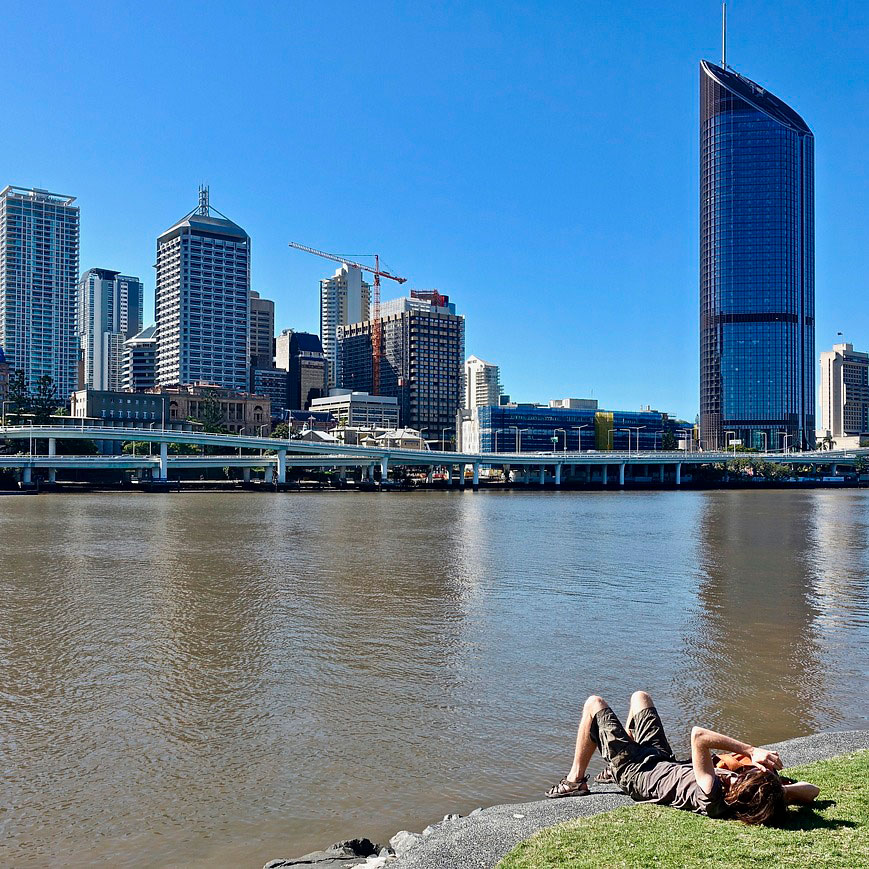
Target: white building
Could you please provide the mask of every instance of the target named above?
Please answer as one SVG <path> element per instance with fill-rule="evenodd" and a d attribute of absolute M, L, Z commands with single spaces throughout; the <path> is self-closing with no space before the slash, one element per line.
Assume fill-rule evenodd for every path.
<path fill-rule="evenodd" d="M 563 399 L 549 399 L 548 406 L 552 408 L 598 410 L 598 399 L 566 398 Z"/>
<path fill-rule="evenodd" d="M 8 186 L 0 190 L 0 345 L 4 350 L 11 370 L 22 369 L 29 385 L 44 375 L 53 378 L 60 402 L 65 403 L 76 386 L 78 346 L 76 331 L 76 292 L 79 258 L 79 208 L 73 205 L 75 198 L 42 190 Z"/>
<path fill-rule="evenodd" d="M 393 396 L 371 395 L 366 392 L 353 392 L 341 389 L 332 389 L 329 396 L 312 399 L 310 406 L 311 411 L 330 412 L 342 427 L 380 427 L 388 429 L 397 429 L 399 422 L 399 411 L 397 398 Z"/>
<path fill-rule="evenodd" d="M 834 344 L 831 351 L 822 352 L 820 356 L 821 372 L 820 393 L 821 415 L 821 426 L 817 436 L 819 440 L 829 436 L 835 438 L 860 435 L 869 432 L 869 353 L 855 351 L 850 343 Z"/>
<path fill-rule="evenodd" d="M 122 275 L 116 271 L 92 268 L 82 274 L 78 287 L 77 312 L 77 327 L 82 355 L 82 387 L 87 389 L 117 391 L 123 388 L 124 342 L 141 331 L 143 312 L 143 287 L 139 278 Z"/>
<path fill-rule="evenodd" d="M 157 385 L 206 383 L 241 391 L 248 390 L 250 298 L 250 262 L 251 240 L 243 229 L 210 207 L 207 188 L 200 188 L 200 205 L 158 237 L 157 244 L 156 283 L 155 299 L 157 336 L 156 376 Z"/>
<path fill-rule="evenodd" d="M 500 376 L 499 367 L 472 355 L 466 360 L 464 370 L 465 392 L 465 408 L 470 409 L 483 406 L 498 406 L 501 392 Z"/>
<path fill-rule="evenodd" d="M 337 327 L 369 320 L 370 311 L 371 287 L 362 277 L 361 269 L 345 265 L 340 267 L 331 278 L 320 280 L 320 337 L 329 367 L 328 378 L 328 386 L 335 386 L 338 367 Z"/>

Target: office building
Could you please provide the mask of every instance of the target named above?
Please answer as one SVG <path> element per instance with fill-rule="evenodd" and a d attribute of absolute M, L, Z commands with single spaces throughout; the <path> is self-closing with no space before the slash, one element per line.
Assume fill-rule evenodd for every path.
<path fill-rule="evenodd" d="M 340 267 L 331 278 L 320 280 L 320 336 L 323 349 L 329 365 L 328 380 L 329 386 L 335 386 L 338 367 L 338 350 L 337 331 L 339 327 L 352 323 L 367 321 L 369 317 L 371 290 L 370 286 L 362 277 L 361 269 L 345 265 Z"/>
<path fill-rule="evenodd" d="M 613 451 L 648 450 L 660 449 L 666 416 L 658 411 L 603 411 L 590 408 L 556 408 L 530 404 L 519 404 L 510 406 L 495 406 L 464 409 L 458 414 L 457 433 L 457 450 L 467 452 L 498 453 L 533 452 L 573 452 L 581 450 Z"/>
<path fill-rule="evenodd" d="M 250 365 L 255 368 L 267 369 L 273 367 L 275 331 L 275 309 L 274 302 L 260 297 L 258 292 L 250 291 L 250 326 L 249 345 Z"/>
<path fill-rule="evenodd" d="M 582 409 L 586 409 L 597 410 L 599 402 L 595 399 L 567 398 L 562 399 L 550 399 L 547 405 L 551 408 Z"/>
<path fill-rule="evenodd" d="M 271 409 L 268 397 L 245 392 L 205 385 L 188 385 L 157 386 L 151 392 L 166 396 L 168 400 L 169 420 L 175 422 L 186 420 L 203 421 L 199 418 L 207 413 L 207 406 L 214 402 L 220 406 L 220 424 L 230 433 L 256 436 L 267 435 L 271 428 Z"/>
<path fill-rule="evenodd" d="M 118 391 L 123 388 L 124 343 L 142 330 L 143 310 L 143 286 L 138 278 L 124 275 L 112 270 L 93 268 L 83 273 L 79 281 L 77 303 L 77 328 L 80 342 L 82 373 L 82 387 L 99 391 Z"/>
<path fill-rule="evenodd" d="M 273 420 L 279 421 L 284 419 L 287 411 L 291 406 L 289 399 L 289 372 L 278 368 L 251 368 L 251 390 L 253 394 L 269 396 L 271 416 Z"/>
<path fill-rule="evenodd" d="M 822 352 L 820 356 L 821 372 L 820 394 L 821 414 L 821 432 L 823 437 L 839 438 L 869 433 L 869 353 L 855 351 L 850 343 L 834 344 L 831 351 Z"/>
<path fill-rule="evenodd" d="M 42 190 L 8 186 L 0 190 L 0 342 L 11 369 L 22 370 L 30 387 L 39 377 L 50 376 L 54 380 L 58 397 L 64 402 L 76 386 L 78 347 L 76 332 L 76 291 L 79 261 L 79 208 L 74 205 L 75 198 Z"/>
<path fill-rule="evenodd" d="M 313 334 L 284 329 L 277 338 L 275 344 L 275 363 L 277 368 L 288 371 L 288 407 L 297 410 L 307 410 L 312 400 L 324 396 L 328 389 L 328 363 L 320 338 Z"/>
<path fill-rule="evenodd" d="M 400 300 L 382 320 L 382 353 L 380 372 L 379 394 L 398 398 L 400 425 L 418 430 L 428 439 L 441 439 L 444 430 L 453 431 L 456 415 L 464 401 L 464 317 L 456 314 L 448 298 L 437 293 L 412 291 L 411 298 Z M 339 377 L 342 386 L 353 391 L 373 393 L 372 372 L 371 321 L 339 327 Z"/>
<path fill-rule="evenodd" d="M 329 395 L 311 400 L 310 410 L 330 413 L 341 427 L 397 429 L 399 425 L 399 411 L 397 398 L 393 396 L 371 395 L 366 392 L 354 392 L 343 389 L 332 389 Z"/>
<path fill-rule="evenodd" d="M 132 393 L 125 391 L 86 389 L 73 392 L 70 399 L 70 415 L 75 418 L 97 419 L 108 421 L 128 421 L 132 424 L 146 424 L 155 423 L 157 428 L 169 422 L 169 398 L 160 394 Z"/>
<path fill-rule="evenodd" d="M 814 199 L 813 134 L 799 114 L 764 88 L 732 70 L 701 61 L 701 157 L 700 296 L 701 300 L 700 441 L 704 449 L 722 448 L 735 439 L 753 447 L 789 445 L 801 448 L 814 445 Z"/>
<path fill-rule="evenodd" d="M 156 286 L 155 297 L 157 336 L 156 376 L 158 384 L 190 384 L 202 382 L 242 391 L 248 387 L 249 378 L 250 264 L 251 240 L 243 229 L 210 206 L 207 188 L 201 188 L 199 206 L 163 233 L 157 240 Z"/>
<path fill-rule="evenodd" d="M 465 361 L 464 378 L 465 399 L 464 407 L 470 409 L 481 406 L 491 406 L 499 404 L 501 389 L 499 367 L 472 355 Z"/>
<path fill-rule="evenodd" d="M 141 392 L 151 388 L 156 385 L 156 351 L 157 347 L 156 326 L 151 325 L 124 342 L 124 361 L 123 366 L 122 389 L 130 391 Z"/>

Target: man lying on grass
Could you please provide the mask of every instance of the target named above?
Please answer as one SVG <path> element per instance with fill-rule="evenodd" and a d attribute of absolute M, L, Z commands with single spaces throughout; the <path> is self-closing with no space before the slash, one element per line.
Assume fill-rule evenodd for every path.
<path fill-rule="evenodd" d="M 771 824 L 780 821 L 788 804 L 812 802 L 820 790 L 810 783 L 784 781 L 777 775 L 783 764 L 778 753 L 754 747 L 733 738 L 699 727 L 691 728 L 692 761 L 678 762 L 673 755 L 660 718 L 648 693 L 638 690 L 631 698 L 626 730 L 608 704 L 599 696 L 590 696 L 585 703 L 579 726 L 573 764 L 567 776 L 547 791 L 546 796 L 552 798 L 589 795 L 586 768 L 596 748 L 610 764 L 614 781 L 634 800 L 663 804 L 716 818 L 734 818 L 749 824 Z M 713 748 L 744 755 L 744 764 L 735 771 L 716 768 Z"/>

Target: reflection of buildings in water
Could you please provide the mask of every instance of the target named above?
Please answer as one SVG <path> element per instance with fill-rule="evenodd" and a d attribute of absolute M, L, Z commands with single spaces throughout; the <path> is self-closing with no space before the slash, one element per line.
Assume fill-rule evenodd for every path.
<path fill-rule="evenodd" d="M 686 627 L 682 672 L 673 679 L 684 710 L 696 722 L 760 742 L 809 733 L 831 717 L 826 709 L 826 677 L 817 635 L 807 562 L 815 505 L 812 493 L 774 492 L 708 492 L 702 514 L 699 555 L 703 578 L 698 590 L 697 611 Z"/>

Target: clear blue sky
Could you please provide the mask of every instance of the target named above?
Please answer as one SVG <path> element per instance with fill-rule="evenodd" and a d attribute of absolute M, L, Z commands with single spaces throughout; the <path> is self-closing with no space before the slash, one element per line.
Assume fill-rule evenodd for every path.
<path fill-rule="evenodd" d="M 594 395 L 603 407 L 632 409 L 646 404 L 693 418 L 698 405 L 698 60 L 720 57 L 719 3 L 714 0 L 622 2 L 277 3 L 222 2 L 8 4 L 3 8 L 1 181 L 76 195 L 82 210 L 81 267 L 102 266 L 142 276 L 147 288 L 146 320 L 153 318 L 155 236 L 195 205 L 197 184 L 210 184 L 212 204 L 247 229 L 253 240 L 252 287 L 276 301 L 278 326 L 318 331 L 318 279 L 332 272 L 330 263 L 286 248 L 289 239 L 349 255 L 377 251 L 411 286 L 448 292 L 467 319 L 467 351 L 501 365 L 504 388 L 519 401 Z M 820 3 L 815 0 L 734 0 L 729 5 L 728 62 L 790 103 L 807 119 L 816 136 L 817 268 L 817 349 L 831 345 L 839 329 L 861 349 L 869 349 L 867 286 L 869 2 Z"/>

